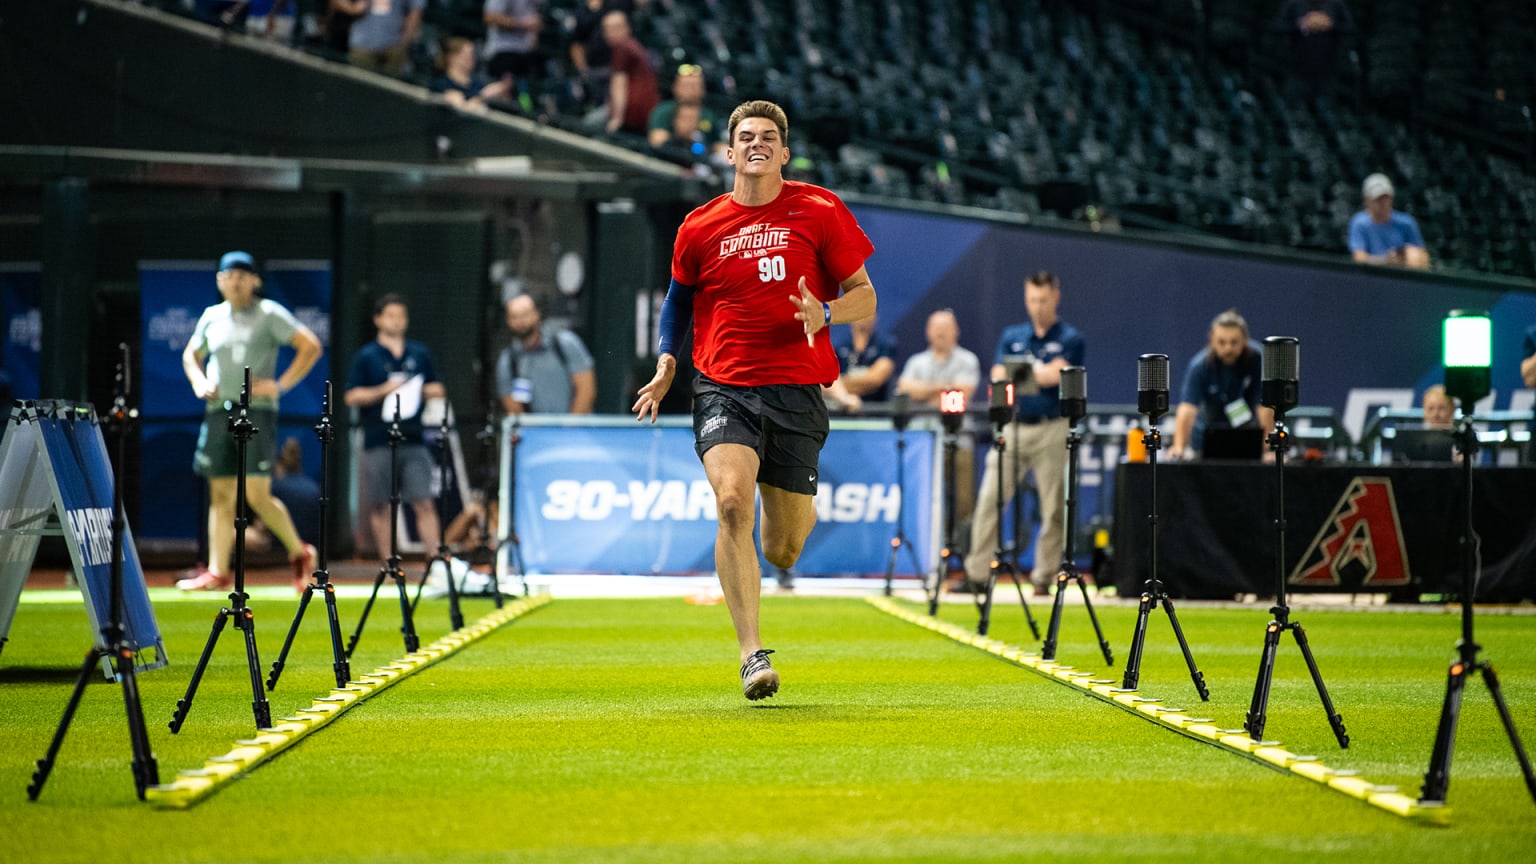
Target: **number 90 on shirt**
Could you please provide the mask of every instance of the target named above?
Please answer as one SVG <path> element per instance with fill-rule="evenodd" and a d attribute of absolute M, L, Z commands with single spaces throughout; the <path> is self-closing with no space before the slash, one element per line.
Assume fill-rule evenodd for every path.
<path fill-rule="evenodd" d="M 783 256 L 775 255 L 775 256 L 759 258 L 758 265 L 760 280 L 764 282 L 783 281 L 786 276 L 786 268 Z"/>

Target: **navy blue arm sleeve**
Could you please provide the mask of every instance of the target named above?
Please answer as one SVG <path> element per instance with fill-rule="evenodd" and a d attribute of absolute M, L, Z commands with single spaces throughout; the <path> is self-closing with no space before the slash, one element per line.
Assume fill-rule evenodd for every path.
<path fill-rule="evenodd" d="M 691 323 L 693 307 L 694 287 L 681 284 L 672 278 L 660 312 L 658 325 L 659 333 L 659 353 L 677 356 L 678 350 L 688 333 Z"/>

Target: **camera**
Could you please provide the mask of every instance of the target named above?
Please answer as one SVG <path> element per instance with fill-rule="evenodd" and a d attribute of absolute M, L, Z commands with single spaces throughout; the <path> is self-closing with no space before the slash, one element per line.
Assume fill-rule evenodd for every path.
<path fill-rule="evenodd" d="M 1004 355 L 1002 364 L 1008 379 L 1012 382 L 1015 395 L 1035 395 L 1039 393 L 1039 386 L 1034 377 L 1033 368 L 1037 360 L 1032 354 Z"/>

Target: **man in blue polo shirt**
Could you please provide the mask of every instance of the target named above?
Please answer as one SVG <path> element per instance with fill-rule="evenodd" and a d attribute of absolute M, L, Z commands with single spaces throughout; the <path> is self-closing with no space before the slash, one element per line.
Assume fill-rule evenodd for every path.
<path fill-rule="evenodd" d="M 374 322 L 377 332 L 375 341 L 362 347 L 353 359 L 344 396 L 345 405 L 359 409 L 359 420 L 365 438 L 360 470 L 364 500 L 377 552 L 381 556 L 390 555 L 390 500 L 392 496 L 392 473 L 397 471 L 401 499 L 413 509 L 417 533 L 428 555 L 435 554 L 441 533 L 432 490 L 434 458 L 425 444 L 422 414 L 428 400 L 446 397 L 446 389 L 437 374 L 431 353 L 424 344 L 405 338 L 409 322 L 407 302 L 398 294 L 388 293 L 376 300 Z M 390 453 L 388 430 L 396 415 L 397 396 L 402 437 L 395 454 Z"/>
<path fill-rule="evenodd" d="M 1431 263 L 1418 223 L 1411 215 L 1393 211 L 1394 187 L 1385 175 L 1378 173 L 1367 176 L 1362 186 L 1364 209 L 1353 216 L 1349 226 L 1348 243 L 1354 261 L 1361 263 L 1384 264 L 1427 270 Z"/>
<path fill-rule="evenodd" d="M 1245 319 L 1234 308 L 1217 315 L 1211 323 L 1208 346 L 1196 354 L 1186 370 L 1175 415 L 1173 442 L 1168 453 L 1172 459 L 1185 458 L 1202 451 L 1206 430 L 1252 427 L 1256 424 L 1268 433 L 1274 422 L 1272 409 L 1260 405 L 1262 365 L 1260 346 L 1251 339 Z"/>
<path fill-rule="evenodd" d="M 1062 368 L 1084 364 L 1085 343 L 1078 329 L 1056 317 L 1061 297 L 1059 279 L 1048 271 L 1039 271 L 1025 280 L 1024 299 L 1030 322 L 1007 327 L 999 338 L 990 375 L 992 382 L 1007 378 L 1005 358 L 1027 356 L 1040 392 L 1016 399 L 1016 416 L 1005 429 L 1007 448 L 1002 494 L 1004 503 L 1011 499 L 1023 471 L 1032 471 L 1040 500 L 1041 524 L 1035 547 L 1031 579 L 1037 593 L 1045 593 L 1060 567 L 1064 541 L 1064 489 L 1068 424 L 1059 411 L 1059 381 Z M 991 551 L 998 547 L 998 453 L 994 448 L 988 455 L 974 510 L 969 555 L 965 564 L 970 590 L 985 585 L 989 575 Z"/>

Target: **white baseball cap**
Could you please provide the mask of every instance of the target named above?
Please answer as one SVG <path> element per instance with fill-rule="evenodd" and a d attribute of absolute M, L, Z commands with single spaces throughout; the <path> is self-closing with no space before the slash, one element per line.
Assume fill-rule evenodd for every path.
<path fill-rule="evenodd" d="M 1384 196 L 1394 196 L 1394 189 L 1390 180 L 1385 174 L 1376 173 L 1368 176 L 1364 181 L 1362 187 L 1363 198 L 1369 201 Z"/>

